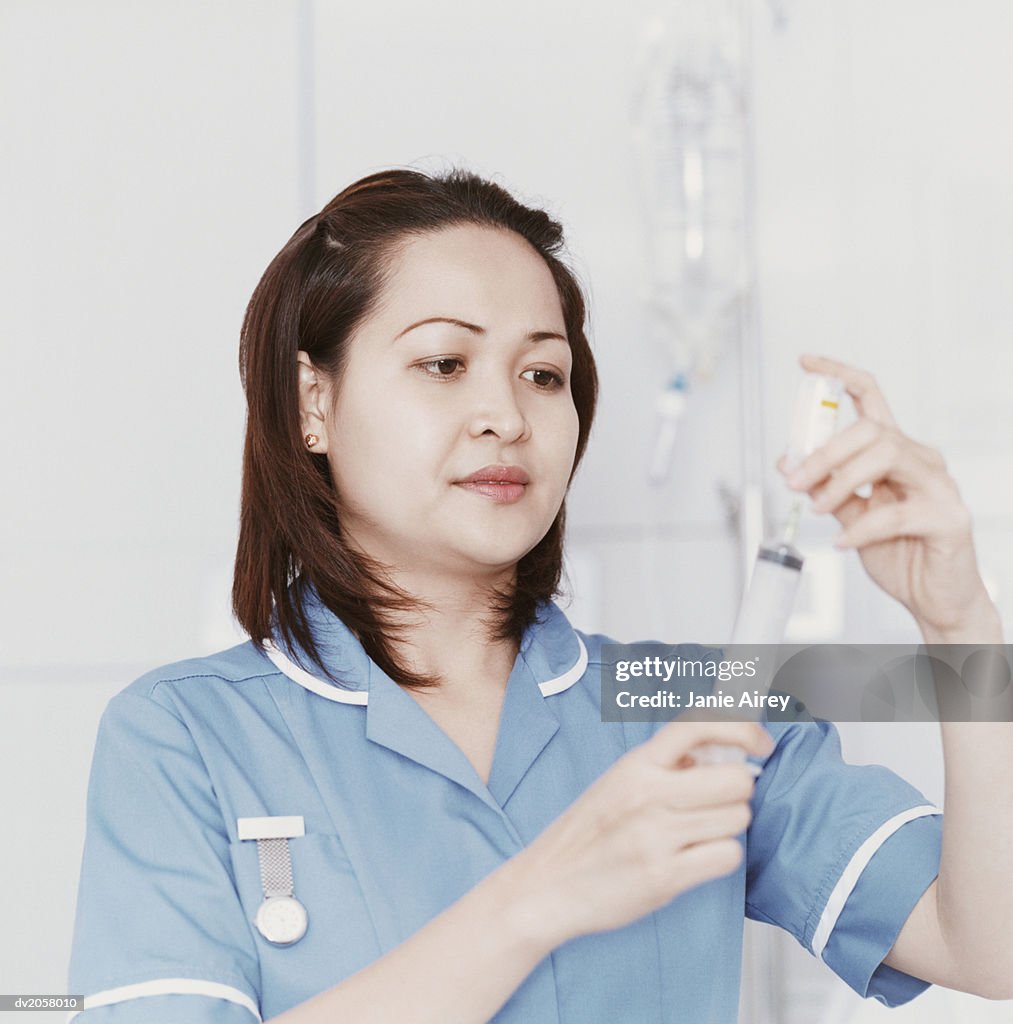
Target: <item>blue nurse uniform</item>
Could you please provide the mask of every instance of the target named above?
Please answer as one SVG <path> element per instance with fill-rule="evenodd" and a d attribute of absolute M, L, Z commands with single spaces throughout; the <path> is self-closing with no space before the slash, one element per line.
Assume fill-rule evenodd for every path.
<path fill-rule="evenodd" d="M 328 668 L 348 689 L 311 674 L 275 646 L 262 651 L 251 643 L 148 673 L 111 699 L 101 718 L 89 782 L 87 818 L 68 990 L 86 996 L 76 1024 L 249 1023 L 274 1017 L 343 980 L 398 945 L 531 841 L 627 750 L 649 738 L 659 724 L 600 721 L 600 646 L 613 640 L 576 631 L 556 604 L 546 603 L 526 633 L 508 681 L 489 785 L 415 700 L 373 663 L 349 629 L 307 588 L 304 607 Z M 493 1019 L 498 1024 L 594 1024 L 600 1022 L 735 1024 L 744 916 L 782 926 L 859 993 L 893 1006 L 915 997 L 928 984 L 881 964 L 910 912 L 939 871 L 941 815 L 917 790 L 883 767 L 844 765 L 833 725 L 770 723 L 776 746 L 756 784 L 745 861 L 734 874 L 703 884 L 625 927 L 569 940 L 540 962 Z M 263 899 L 257 842 L 239 837 L 238 819 L 301 817 L 304 834 L 288 840 L 294 895 L 308 911 L 308 931 L 290 946 L 268 943 L 253 922 Z"/>

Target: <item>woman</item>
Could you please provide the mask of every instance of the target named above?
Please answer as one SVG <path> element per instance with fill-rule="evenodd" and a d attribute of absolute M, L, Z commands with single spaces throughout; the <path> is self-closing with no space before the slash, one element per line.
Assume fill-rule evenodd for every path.
<path fill-rule="evenodd" d="M 69 988 L 89 995 L 81 1024 L 107 1021 L 460 1022 L 735 1021 L 743 915 L 782 925 L 860 992 L 897 1005 L 936 982 L 989 995 L 1007 994 L 1000 939 L 1011 909 L 994 898 L 1001 871 L 994 816 L 988 828 L 975 776 L 998 765 L 1007 731 L 971 738 L 946 726 L 948 794 L 963 832 L 945 831 L 940 814 L 914 789 L 884 769 L 842 765 L 833 727 L 725 722 L 601 723 L 597 674 L 604 637 L 577 632 L 552 600 L 560 578 L 565 495 L 590 433 L 597 387 L 579 286 L 561 259 L 561 227 L 495 185 L 461 171 L 435 178 L 404 170 L 373 174 L 346 189 L 299 229 L 265 272 L 244 319 L 241 364 L 249 411 L 233 606 L 252 640 L 228 651 L 150 672 L 112 700 L 99 725 Z M 808 459 L 791 482 L 837 515 L 877 581 L 909 606 L 929 639 L 996 640 L 999 621 L 978 576 L 966 513 L 938 456 L 898 433 L 872 380 L 840 364 L 811 360 L 806 368 L 840 375 L 857 402 L 860 421 Z M 696 765 L 692 751 L 703 743 L 735 744 L 764 768 L 757 782 L 748 764 Z M 852 494 L 866 480 L 877 482 L 869 501 Z"/>

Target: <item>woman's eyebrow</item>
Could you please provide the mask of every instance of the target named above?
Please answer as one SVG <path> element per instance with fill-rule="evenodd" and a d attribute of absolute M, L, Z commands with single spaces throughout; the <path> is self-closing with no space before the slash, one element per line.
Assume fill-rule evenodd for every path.
<path fill-rule="evenodd" d="M 435 322 L 446 322 L 466 329 L 477 335 L 486 335 L 485 329 L 478 325 L 472 324 L 455 318 L 445 317 L 432 317 L 413 324 L 405 328 L 395 337 L 395 341 L 416 327 Z M 558 339 L 568 344 L 568 339 L 563 335 L 553 331 L 535 331 L 527 335 L 527 340 L 534 342 L 550 339 Z"/>

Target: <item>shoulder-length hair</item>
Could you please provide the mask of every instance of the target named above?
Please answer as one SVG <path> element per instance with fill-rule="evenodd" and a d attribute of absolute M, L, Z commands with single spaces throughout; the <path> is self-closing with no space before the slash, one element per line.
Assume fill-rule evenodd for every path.
<path fill-rule="evenodd" d="M 585 450 L 597 399 L 597 372 L 584 330 L 585 300 L 575 274 L 562 262 L 563 228 L 543 210 L 525 206 L 497 184 L 458 168 L 433 177 L 413 170 L 393 169 L 369 175 L 350 185 L 301 226 L 268 266 L 246 308 L 238 361 L 248 407 L 244 453 L 240 524 L 232 593 L 234 614 L 257 645 L 273 637 L 300 648 L 325 676 L 340 684 L 324 663 L 304 611 L 302 593 L 311 583 L 326 606 L 351 629 L 375 663 L 401 685 L 421 688 L 439 685 L 440 678 L 414 673 L 399 661 L 391 641 L 401 635 L 393 613 L 419 610 L 425 603 L 394 586 L 379 564 L 348 545 L 342 534 L 341 500 L 334 487 L 326 456 L 310 452 L 303 441 L 300 423 L 297 353 L 305 350 L 318 370 L 337 382 L 345 365 L 350 337 L 376 307 L 401 243 L 412 237 L 464 224 L 507 229 L 525 238 L 546 262 L 557 286 L 572 357 L 571 390 L 580 426 L 571 480 Z M 562 570 L 565 500 L 546 535 L 517 564 L 516 583 L 508 593 L 496 591 L 490 637 L 518 641 L 536 616 L 537 606 L 557 595 Z"/>

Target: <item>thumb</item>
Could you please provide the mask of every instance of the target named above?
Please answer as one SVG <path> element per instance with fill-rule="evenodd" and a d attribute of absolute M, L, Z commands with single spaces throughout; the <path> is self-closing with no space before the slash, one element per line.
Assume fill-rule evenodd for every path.
<path fill-rule="evenodd" d="M 746 754 L 761 757 L 767 756 L 774 750 L 774 743 L 768 732 L 758 723 L 715 719 L 693 721 L 684 717 L 667 724 L 641 746 L 645 757 L 660 766 L 668 768 L 679 767 L 682 760 L 696 747 L 705 744 L 733 745 L 741 748 Z"/>

